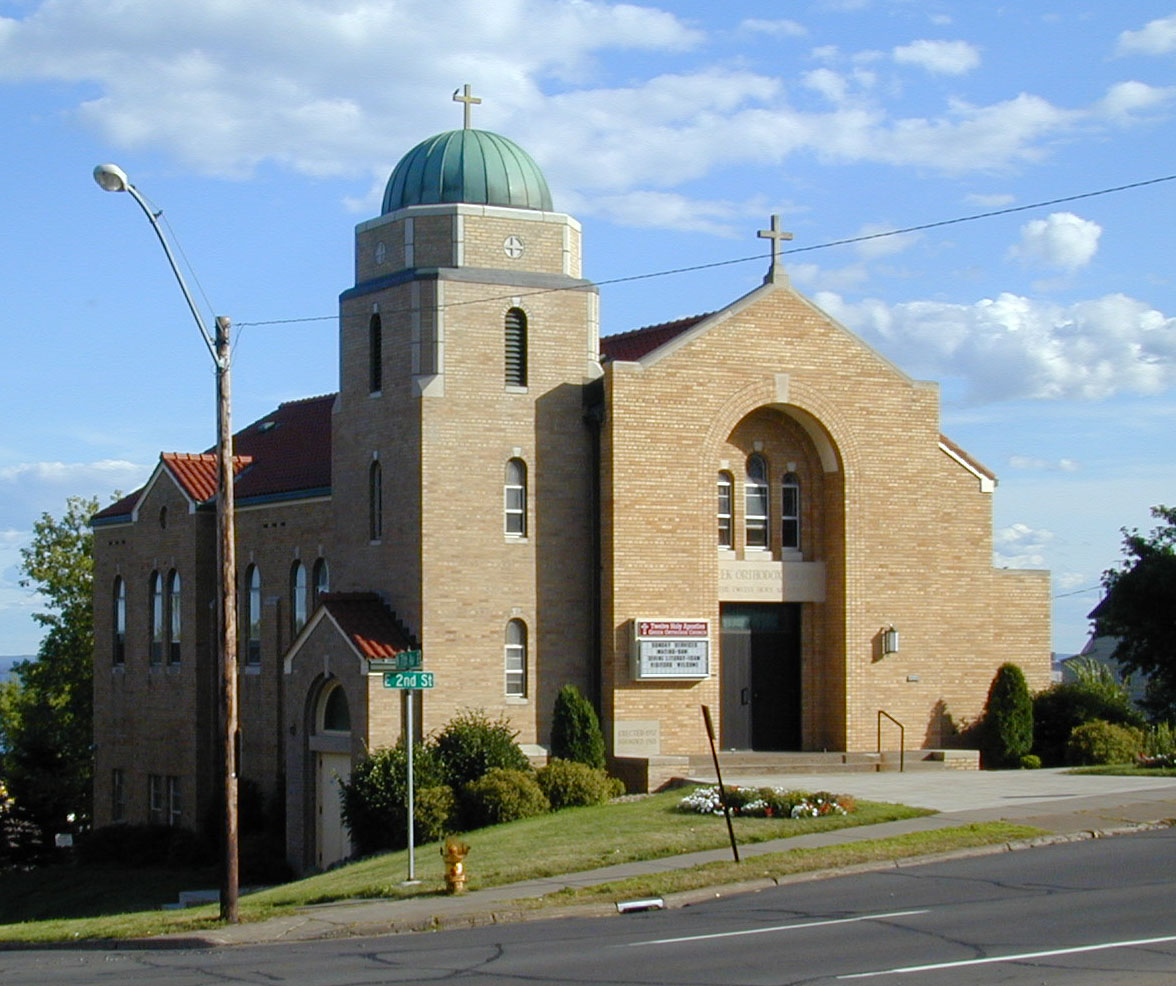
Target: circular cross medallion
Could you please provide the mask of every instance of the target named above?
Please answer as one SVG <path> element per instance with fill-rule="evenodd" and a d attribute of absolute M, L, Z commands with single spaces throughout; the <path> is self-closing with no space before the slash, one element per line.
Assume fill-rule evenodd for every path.
<path fill-rule="evenodd" d="M 504 254 L 510 259 L 515 260 L 522 258 L 524 251 L 524 247 L 522 239 L 516 235 L 512 234 L 505 239 L 503 243 Z"/>

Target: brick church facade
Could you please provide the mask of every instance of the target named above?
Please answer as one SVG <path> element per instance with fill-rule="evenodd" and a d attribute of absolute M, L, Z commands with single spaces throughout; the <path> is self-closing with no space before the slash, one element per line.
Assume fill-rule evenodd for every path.
<path fill-rule="evenodd" d="M 940 433 L 937 386 L 911 379 L 794 290 L 775 257 L 762 287 L 707 315 L 601 337 L 597 288 L 581 274 L 581 226 L 554 209 L 540 169 L 510 140 L 468 127 L 433 137 L 408 153 L 390 177 L 381 215 L 356 227 L 354 284 L 340 295 L 338 393 L 284 404 L 235 436 L 240 645 L 241 773 L 285 808 L 288 859 L 299 872 L 325 866 L 349 853 L 333 781 L 369 750 L 394 744 L 403 733 L 408 693 L 385 687 L 382 669 L 400 651 L 419 649 L 436 687 L 414 693 L 417 724 L 427 734 L 467 707 L 508 717 L 532 756 L 545 754 L 556 692 L 573 682 L 598 706 L 613 762 L 636 784 L 659 778 L 683 756 L 706 750 L 699 705 L 711 707 L 724 748 L 773 750 L 873 750 L 879 709 L 905 723 L 909 746 L 950 746 L 954 728 L 978 715 L 997 666 L 1016 661 L 1034 688 L 1049 683 L 1048 573 L 992 568 L 992 473 Z M 209 454 L 164 454 L 146 486 L 95 515 L 95 820 L 197 825 L 219 790 L 214 458 Z"/>

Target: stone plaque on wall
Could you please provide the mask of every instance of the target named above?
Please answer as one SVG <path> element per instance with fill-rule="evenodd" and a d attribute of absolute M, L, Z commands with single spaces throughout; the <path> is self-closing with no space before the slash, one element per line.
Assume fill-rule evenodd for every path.
<path fill-rule="evenodd" d="M 660 720 L 622 720 L 614 722 L 614 755 L 620 757 L 647 757 L 660 755 Z"/>

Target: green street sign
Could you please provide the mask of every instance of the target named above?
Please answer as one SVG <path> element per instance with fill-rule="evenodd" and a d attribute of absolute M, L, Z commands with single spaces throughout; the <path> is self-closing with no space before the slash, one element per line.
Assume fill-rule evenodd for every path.
<path fill-rule="evenodd" d="M 394 689 L 428 689 L 434 687 L 435 679 L 434 672 L 419 671 L 408 671 L 388 672 L 384 674 L 384 687 Z"/>
<path fill-rule="evenodd" d="M 395 655 L 397 671 L 408 671 L 420 669 L 422 664 L 422 652 L 419 648 L 415 650 L 408 650 L 400 652 Z"/>

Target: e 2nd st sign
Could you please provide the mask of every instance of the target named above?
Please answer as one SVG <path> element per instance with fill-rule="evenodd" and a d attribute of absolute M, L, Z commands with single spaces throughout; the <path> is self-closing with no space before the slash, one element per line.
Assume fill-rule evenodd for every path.
<path fill-rule="evenodd" d="M 396 689 L 429 689 L 434 687 L 435 681 L 435 676 L 433 672 L 421 671 L 401 671 L 399 672 L 385 672 L 383 682 L 385 688 Z"/>

